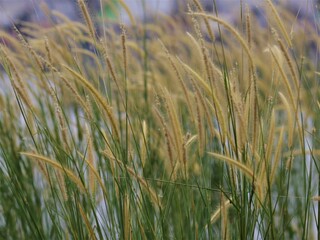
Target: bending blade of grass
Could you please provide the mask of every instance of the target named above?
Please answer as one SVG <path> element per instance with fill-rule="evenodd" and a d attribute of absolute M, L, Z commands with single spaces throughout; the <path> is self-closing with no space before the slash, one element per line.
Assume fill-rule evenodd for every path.
<path fill-rule="evenodd" d="M 70 179 L 71 180 L 78 186 L 81 191 L 85 192 L 85 187 L 79 178 L 70 170 L 62 166 L 62 165 L 55 161 L 44 156 L 32 153 L 24 152 L 20 152 L 20 154 L 28 157 L 32 159 L 35 159 L 41 162 L 43 162 L 47 163 L 60 171 L 64 172 Z"/>

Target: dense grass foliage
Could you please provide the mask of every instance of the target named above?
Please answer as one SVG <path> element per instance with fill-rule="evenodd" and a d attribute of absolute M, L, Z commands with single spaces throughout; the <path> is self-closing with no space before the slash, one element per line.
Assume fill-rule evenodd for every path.
<path fill-rule="evenodd" d="M 271 0 L 262 1 L 254 13 L 239 0 L 239 10 L 233 22 L 227 22 L 215 11 L 207 14 L 197 0 L 181 2 L 181 13 L 174 16 L 157 16 L 153 21 L 141 22 L 135 19 L 122 1 L 121 5 L 128 13 L 132 22 L 126 26 L 100 17 L 98 21 L 90 14 L 84 1 L 79 0 L 79 10 L 83 15 L 83 23 L 75 22 L 56 12 L 46 11 L 51 27 L 42 27 L 33 23 L 24 23 L 16 32 L 15 38 L 0 30 L 0 62 L 2 69 L 0 102 L 0 239 L 293 239 L 311 239 L 317 237 L 320 229 L 318 204 L 320 188 L 319 156 L 320 152 L 320 122 L 318 45 L 320 41 L 316 19 L 299 17 L 281 5 L 274 5 Z"/>

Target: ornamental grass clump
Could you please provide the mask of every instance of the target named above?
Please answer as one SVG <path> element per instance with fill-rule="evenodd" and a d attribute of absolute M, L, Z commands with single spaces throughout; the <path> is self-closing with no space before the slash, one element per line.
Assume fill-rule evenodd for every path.
<path fill-rule="evenodd" d="M 318 202 L 320 198 L 320 174 L 318 164 L 320 154 L 319 81 L 319 64 L 315 55 L 319 41 L 317 19 L 299 17 L 299 13 L 268 0 L 258 3 L 254 11 L 242 1 L 236 3 L 239 9 L 231 22 L 218 12 L 215 0 L 213 11 L 207 11 L 198 0 L 181 2 L 179 13 L 172 16 L 160 15 L 147 21 L 136 19 L 124 1 L 119 1 L 118 7 L 125 11 L 131 21 L 127 24 L 102 17 L 97 18 L 88 8 L 85 1 L 78 0 L 79 10 L 83 17 L 82 22 L 73 21 L 60 13 L 44 7 L 49 26 L 44 27 L 35 23 L 21 23 L 21 28 L 14 27 L 16 38 L 0 30 L 0 53 L 1 75 L 0 112 L 0 238 L 11 239 L 232 239 L 292 239 L 313 239 L 320 234 Z M 311 12 L 315 15 L 316 9 L 310 0 Z"/>

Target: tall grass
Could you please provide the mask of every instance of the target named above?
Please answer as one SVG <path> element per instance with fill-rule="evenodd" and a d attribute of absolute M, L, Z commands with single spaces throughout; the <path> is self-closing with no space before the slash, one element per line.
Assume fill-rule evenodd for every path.
<path fill-rule="evenodd" d="M 47 18 L 54 24 L 45 28 L 33 23 L 26 23 L 16 30 L 16 39 L 1 31 L 0 60 L 2 71 L 0 102 L 0 238 L 7 239 L 240 239 L 312 239 L 320 236 L 319 216 L 320 174 L 319 170 L 320 136 L 318 62 L 311 54 L 319 49 L 318 25 L 310 20 L 297 20 L 289 10 L 268 0 L 258 8 L 268 26 L 262 26 L 253 12 L 241 5 L 234 23 L 228 22 L 216 14 L 205 12 L 198 0 L 190 1 L 177 17 L 158 16 L 158 21 L 139 22 L 121 0 L 122 5 L 130 16 L 132 24 L 125 26 L 115 22 L 97 23 L 83 0 L 79 0 L 79 9 L 83 15 L 83 23 L 75 22 L 56 12 L 48 12 Z"/>

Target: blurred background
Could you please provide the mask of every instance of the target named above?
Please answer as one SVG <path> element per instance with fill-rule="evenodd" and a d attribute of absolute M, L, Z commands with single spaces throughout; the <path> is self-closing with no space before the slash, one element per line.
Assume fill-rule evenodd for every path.
<path fill-rule="evenodd" d="M 0 0 L 0 29 L 10 29 L 12 23 L 19 24 L 19 22 L 28 21 L 37 22 L 43 25 L 48 24 L 43 10 L 46 9 L 56 10 L 64 14 L 73 20 L 79 20 L 81 19 L 76 0 Z M 188 0 L 123 0 L 128 6 L 137 19 L 150 19 L 157 13 L 167 14 L 170 15 L 177 14 L 178 10 L 183 6 L 185 7 Z M 118 0 L 87 0 L 87 3 L 91 12 L 95 16 L 105 15 L 102 17 L 121 21 L 124 23 L 129 23 L 129 18 L 121 8 Z M 247 4 L 252 9 L 258 9 L 257 5 L 264 1 L 246 0 L 215 0 L 217 9 L 222 16 L 228 20 L 232 20 L 233 14 L 234 12 L 239 10 L 240 2 Z M 311 15 L 315 16 L 314 11 L 318 6 L 320 0 L 279 0 L 273 2 L 279 2 L 284 6 L 289 8 L 300 16 L 306 16 Z M 207 11 L 212 12 L 213 10 L 213 0 L 200 0 Z"/>

